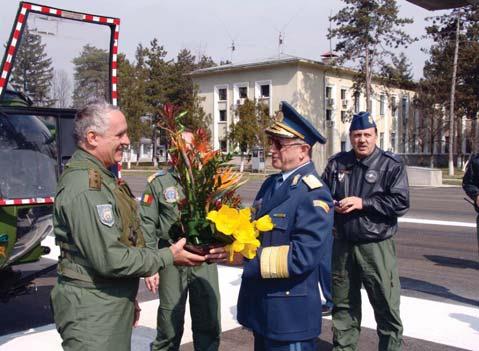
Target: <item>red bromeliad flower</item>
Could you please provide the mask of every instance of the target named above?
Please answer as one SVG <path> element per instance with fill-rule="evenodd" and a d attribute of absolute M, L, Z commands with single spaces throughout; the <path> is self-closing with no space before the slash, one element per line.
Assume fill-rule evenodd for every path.
<path fill-rule="evenodd" d="M 174 169 L 185 194 L 185 199 L 178 203 L 181 214 L 181 226 L 185 231 L 184 235 L 188 237 L 190 243 L 198 244 L 203 243 L 213 243 L 216 239 L 211 231 L 211 226 L 206 217 L 210 208 L 215 208 L 220 204 L 232 205 L 237 208 L 240 204 L 240 198 L 234 191 L 244 183 L 241 179 L 241 174 L 232 170 L 226 163 L 231 160 L 231 155 L 224 155 L 218 150 L 213 150 L 210 145 L 208 132 L 201 128 L 189 133 L 185 133 L 185 129 L 180 120 L 185 113 L 179 113 L 179 108 L 171 104 L 165 104 L 159 112 L 160 118 L 157 125 L 165 131 L 169 141 L 170 164 Z"/>

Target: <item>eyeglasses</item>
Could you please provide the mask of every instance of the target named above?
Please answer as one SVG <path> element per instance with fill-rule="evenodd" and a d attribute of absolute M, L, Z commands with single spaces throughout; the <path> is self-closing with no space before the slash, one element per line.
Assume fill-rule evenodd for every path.
<path fill-rule="evenodd" d="M 308 145 L 304 143 L 296 143 L 284 144 L 275 139 L 271 139 L 270 141 L 272 146 L 279 151 L 280 151 L 287 148 L 287 147 L 299 145 Z"/>

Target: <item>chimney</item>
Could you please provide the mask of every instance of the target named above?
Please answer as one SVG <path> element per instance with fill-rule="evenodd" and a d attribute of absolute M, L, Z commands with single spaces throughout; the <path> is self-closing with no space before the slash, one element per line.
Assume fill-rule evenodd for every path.
<path fill-rule="evenodd" d="M 339 56 L 334 53 L 335 52 L 329 51 L 321 55 L 322 61 L 324 64 L 331 65 L 335 63 L 336 59 Z"/>

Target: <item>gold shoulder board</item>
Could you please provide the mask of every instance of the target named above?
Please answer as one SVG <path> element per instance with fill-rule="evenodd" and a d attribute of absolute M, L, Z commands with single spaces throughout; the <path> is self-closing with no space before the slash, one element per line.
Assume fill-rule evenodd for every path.
<path fill-rule="evenodd" d="M 309 188 L 311 190 L 319 188 L 323 186 L 322 182 L 314 175 L 313 174 L 309 174 L 309 175 L 303 177 L 302 179 L 303 181 Z"/>

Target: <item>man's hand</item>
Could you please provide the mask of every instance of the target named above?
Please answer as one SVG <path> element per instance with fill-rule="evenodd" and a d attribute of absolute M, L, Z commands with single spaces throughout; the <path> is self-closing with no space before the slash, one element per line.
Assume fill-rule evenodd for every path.
<path fill-rule="evenodd" d="M 150 292 L 155 293 L 158 291 L 159 282 L 160 280 L 159 273 L 155 273 L 155 274 L 149 277 L 145 277 L 144 279 L 146 287 Z"/>
<path fill-rule="evenodd" d="M 244 261 L 244 256 L 241 254 L 237 252 L 235 252 L 233 256 L 233 260 L 231 261 L 228 260 L 227 262 L 229 265 L 238 266 L 243 265 Z"/>
<path fill-rule="evenodd" d="M 134 314 L 133 327 L 137 327 L 139 325 L 139 321 L 141 309 L 137 300 L 138 299 L 135 299 L 134 304 Z"/>
<path fill-rule="evenodd" d="M 363 209 L 363 203 L 362 198 L 356 197 L 347 197 L 337 202 L 335 206 L 335 211 L 341 214 L 346 214 L 351 212 L 355 210 L 359 210 Z"/>
<path fill-rule="evenodd" d="M 225 248 L 225 246 L 221 247 L 219 247 L 211 249 L 210 249 L 209 253 L 205 256 L 208 263 L 225 263 L 228 259 L 228 253 Z"/>
<path fill-rule="evenodd" d="M 186 238 L 182 238 L 177 242 L 169 247 L 173 255 L 175 265 L 190 266 L 197 266 L 201 264 L 206 261 L 205 257 L 191 253 L 183 249 L 186 242 Z"/>

